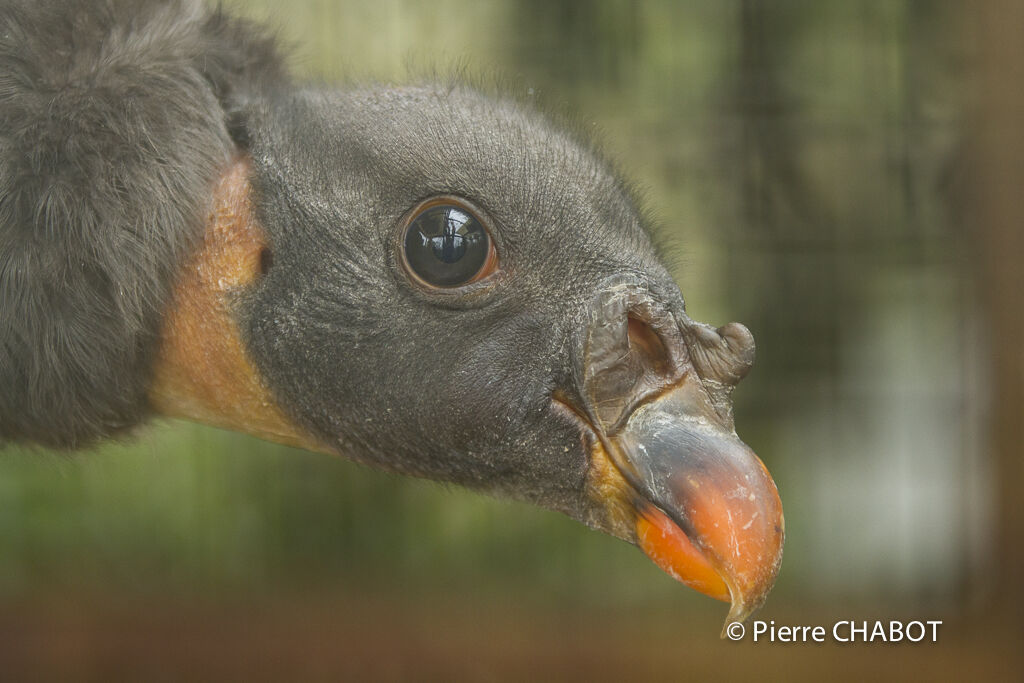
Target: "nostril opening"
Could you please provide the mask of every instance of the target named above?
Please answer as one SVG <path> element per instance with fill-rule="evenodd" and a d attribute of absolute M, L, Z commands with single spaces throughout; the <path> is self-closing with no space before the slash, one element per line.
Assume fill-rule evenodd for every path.
<path fill-rule="evenodd" d="M 666 373 L 670 367 L 670 356 L 667 348 L 662 339 L 649 324 L 630 314 L 628 318 L 628 336 L 630 349 L 643 357 L 648 367 L 659 373 Z"/>

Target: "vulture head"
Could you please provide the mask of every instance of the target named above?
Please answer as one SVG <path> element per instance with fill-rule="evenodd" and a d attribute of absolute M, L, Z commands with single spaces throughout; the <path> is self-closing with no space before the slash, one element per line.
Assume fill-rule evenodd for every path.
<path fill-rule="evenodd" d="M 730 393 L 754 362 L 754 338 L 737 322 L 716 329 L 688 318 L 680 292 L 658 255 L 630 189 L 589 142 L 516 100 L 450 84 L 332 89 L 292 84 L 261 28 L 187 3 L 81 0 L 71 3 L 11 3 L 0 11 L 0 352 L 0 438 L 74 448 L 117 434 L 156 414 L 182 417 L 348 458 L 394 472 L 445 481 L 550 508 L 636 545 L 679 581 L 733 605 L 728 620 L 745 620 L 764 600 L 778 572 L 784 534 L 781 502 L 766 468 L 735 433 Z"/>

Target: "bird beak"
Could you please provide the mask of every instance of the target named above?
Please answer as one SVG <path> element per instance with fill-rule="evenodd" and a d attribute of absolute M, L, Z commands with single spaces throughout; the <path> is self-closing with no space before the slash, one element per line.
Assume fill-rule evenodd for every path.
<path fill-rule="evenodd" d="M 727 622 L 745 620 L 765 601 L 780 568 L 784 535 L 784 518 L 777 488 L 760 459 L 737 437 L 732 420 L 731 391 L 753 364 L 754 340 L 745 327 L 734 323 L 717 330 L 686 318 L 685 313 L 660 310 L 642 288 L 622 286 L 613 288 L 595 307 L 583 360 L 582 410 L 575 411 L 591 427 L 591 494 L 606 510 L 604 526 L 615 535 L 632 540 L 661 568 L 681 582 L 712 597 L 732 603 Z"/>
<path fill-rule="evenodd" d="M 635 529 L 638 545 L 659 567 L 683 583 L 707 595 L 732 603 L 727 622 L 744 621 L 763 603 L 774 582 L 781 560 L 784 530 L 782 507 L 776 486 L 759 458 L 735 435 L 718 425 L 700 380 L 691 372 L 674 388 L 633 411 L 622 430 L 601 442 L 616 469 L 637 494 L 631 504 L 636 513 Z"/>

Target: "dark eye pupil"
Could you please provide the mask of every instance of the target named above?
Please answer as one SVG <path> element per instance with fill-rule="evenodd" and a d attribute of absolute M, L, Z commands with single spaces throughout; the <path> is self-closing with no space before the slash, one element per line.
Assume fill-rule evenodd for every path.
<path fill-rule="evenodd" d="M 449 226 L 446 226 L 444 234 L 440 236 L 428 238 L 433 248 L 434 254 L 437 259 L 447 264 L 451 264 L 456 262 L 464 256 L 466 250 L 465 245 L 465 239 L 455 231 L 454 222 L 450 222 Z"/>
<path fill-rule="evenodd" d="M 487 260 L 490 244 L 487 232 L 476 218 L 463 207 L 453 204 L 438 204 L 425 209 L 415 216 L 408 226 L 404 244 L 406 260 L 416 275 L 428 283 L 440 287 L 452 287 L 464 284 L 478 274 Z"/>

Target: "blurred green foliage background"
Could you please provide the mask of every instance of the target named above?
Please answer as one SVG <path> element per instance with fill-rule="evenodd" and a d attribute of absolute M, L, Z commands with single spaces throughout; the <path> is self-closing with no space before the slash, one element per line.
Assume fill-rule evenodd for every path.
<path fill-rule="evenodd" d="M 495 77 L 553 109 L 571 111 L 603 143 L 642 190 L 671 246 L 668 256 L 693 318 L 715 324 L 740 319 L 758 338 L 758 363 L 736 393 L 738 431 L 773 471 L 787 511 L 787 547 L 779 583 L 763 613 L 842 618 L 865 614 L 963 617 L 991 596 L 998 508 L 987 411 L 993 399 L 988 334 L 970 236 L 960 221 L 966 110 L 976 44 L 964 39 L 959 3 L 892 0 L 754 2 L 748 0 L 646 1 L 440 0 L 436 2 L 313 0 L 289 3 L 231 0 L 226 7 L 279 26 L 298 75 L 316 80 L 403 82 L 455 70 L 486 81 Z M 688 621 L 713 638 L 725 609 L 663 576 L 639 551 L 547 512 L 429 483 L 372 472 L 360 466 L 186 423 L 164 422 L 145 429 L 129 442 L 70 456 L 9 447 L 0 456 L 0 608 L 40 596 L 82 594 L 246 601 L 293 595 L 378 594 L 430 605 L 434 595 L 500 620 L 501 610 L 525 604 L 548 610 L 612 610 L 611 615 Z"/>

